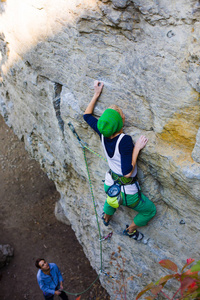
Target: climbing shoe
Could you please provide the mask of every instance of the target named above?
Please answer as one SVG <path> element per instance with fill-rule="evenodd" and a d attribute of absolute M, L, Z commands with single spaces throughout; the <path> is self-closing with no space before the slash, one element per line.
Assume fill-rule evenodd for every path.
<path fill-rule="evenodd" d="M 133 238 L 134 240 L 139 241 L 143 239 L 144 235 L 140 232 L 136 230 L 131 233 L 130 234 L 128 229 L 129 225 L 126 225 L 126 228 L 123 232 L 124 235 L 129 236 L 129 238 Z"/>
<path fill-rule="evenodd" d="M 105 220 L 105 216 L 104 218 L 105 212 L 103 212 L 102 215 L 101 219 L 102 219 L 105 226 L 108 226 L 110 221 L 110 219 L 107 223 Z"/>

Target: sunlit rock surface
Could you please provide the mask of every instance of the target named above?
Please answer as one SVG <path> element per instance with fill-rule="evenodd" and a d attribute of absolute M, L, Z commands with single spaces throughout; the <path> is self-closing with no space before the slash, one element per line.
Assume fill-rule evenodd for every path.
<path fill-rule="evenodd" d="M 147 135 L 149 142 L 138 158 L 139 176 L 142 190 L 157 206 L 157 214 L 149 225 L 141 229 L 145 236 L 144 240 L 138 243 L 122 235 L 122 231 L 135 215 L 134 211 L 121 207 L 114 216 L 108 228 L 104 227 L 99 217 L 102 237 L 113 231 L 111 240 L 102 242 L 103 254 L 103 270 L 114 276 L 119 276 L 119 271 L 110 264 L 111 253 L 121 247 L 121 254 L 126 260 L 124 271 L 125 277 L 134 276 L 133 280 L 127 280 L 127 299 L 134 299 L 139 291 L 152 280 L 156 280 L 166 272 L 158 266 L 158 261 L 165 258 L 171 259 L 181 267 L 188 257 L 199 259 L 200 171 L 200 105 L 199 101 L 200 85 L 200 22 L 200 1 L 189 0 L 161 1 L 122 0 L 48 1 L 7 0 L 0 4 L 0 39 L 1 81 L 0 108 L 6 122 L 25 143 L 26 148 L 33 158 L 39 161 L 42 168 L 55 183 L 61 197 L 56 209 L 56 215 L 66 223 L 70 222 L 92 266 L 99 272 L 100 266 L 100 248 L 98 231 L 82 148 L 68 126 L 68 122 L 72 122 L 80 137 L 95 151 L 103 155 L 99 139 L 83 120 L 82 115 L 93 94 L 93 81 L 96 79 L 104 81 L 104 89 L 94 113 L 98 118 L 106 107 L 114 102 L 122 107 L 126 117 L 125 132 L 131 134 L 135 142 L 141 133 Z M 102 159 L 86 150 L 97 212 L 101 217 L 105 198 L 102 180 L 108 167 Z M 100 279 L 103 285 L 114 299 L 113 293 L 116 289 L 115 280 L 101 274 Z"/>

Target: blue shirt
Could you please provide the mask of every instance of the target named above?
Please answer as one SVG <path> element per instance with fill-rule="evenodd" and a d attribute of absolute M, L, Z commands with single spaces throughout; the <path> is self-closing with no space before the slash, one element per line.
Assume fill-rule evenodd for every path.
<path fill-rule="evenodd" d="M 59 269 L 55 263 L 49 263 L 50 271 L 50 275 L 48 275 L 44 274 L 42 270 L 40 268 L 37 274 L 37 280 L 40 288 L 46 296 L 49 294 L 54 294 L 55 292 L 56 286 L 59 290 L 60 286 L 60 282 L 63 281 L 63 278 Z"/>
<path fill-rule="evenodd" d="M 134 145 L 131 136 L 125 134 L 119 144 L 119 152 L 121 156 L 121 160 L 122 166 L 121 165 L 122 173 L 123 175 L 127 175 L 131 172 L 133 168 L 132 163 L 132 156 Z M 119 136 L 117 136 L 112 139 L 104 137 L 104 142 L 107 154 L 111 158 L 113 157 L 117 140 L 118 140 Z M 84 119 L 92 129 L 96 132 L 97 132 L 101 139 L 101 134 L 97 128 L 97 124 L 98 120 L 91 114 L 84 114 L 83 117 Z"/>

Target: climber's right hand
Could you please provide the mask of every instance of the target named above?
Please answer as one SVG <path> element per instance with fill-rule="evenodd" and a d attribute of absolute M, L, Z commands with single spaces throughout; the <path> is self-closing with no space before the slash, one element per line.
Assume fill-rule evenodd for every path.
<path fill-rule="evenodd" d="M 99 97 L 102 91 L 104 84 L 103 82 L 96 80 L 95 79 L 94 84 L 95 95 Z"/>

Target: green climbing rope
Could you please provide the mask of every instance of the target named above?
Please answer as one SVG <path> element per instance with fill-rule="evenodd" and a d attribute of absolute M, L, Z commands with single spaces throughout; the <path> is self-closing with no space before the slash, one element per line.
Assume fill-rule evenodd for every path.
<path fill-rule="evenodd" d="M 96 208 L 94 197 L 92 186 L 89 170 L 88 166 L 85 152 L 85 148 L 83 148 L 84 158 L 86 166 L 89 182 L 91 194 L 93 202 L 94 209 L 96 218 L 97 224 L 99 235 L 100 251 L 100 262 L 101 260 L 100 270 L 102 273 L 102 242 L 100 228 L 99 224 L 98 217 L 97 213 Z"/>
<path fill-rule="evenodd" d="M 83 149 L 85 148 L 94 154 L 102 159 L 107 162 L 107 159 L 102 156 L 94 151 L 90 148 L 89 148 L 87 144 L 81 140 L 74 128 L 73 124 L 70 122 L 69 121 L 68 125 L 71 130 L 76 137 L 78 141 Z"/>
<path fill-rule="evenodd" d="M 100 275 L 100 273 L 97 277 L 86 290 L 83 291 L 78 293 L 72 293 L 64 290 L 62 291 L 66 293 L 66 294 L 78 296 L 85 293 L 86 292 L 91 288 L 98 279 Z"/>
<path fill-rule="evenodd" d="M 91 152 L 101 158 L 105 161 L 107 161 L 104 157 L 94 151 L 87 146 L 87 144 L 82 141 L 79 137 L 75 130 L 73 125 L 69 121 L 68 125 L 78 140 L 83 150 L 84 158 L 87 172 L 92 199 L 95 213 L 97 224 L 99 236 L 100 250 L 100 271 L 98 276 L 97 277 L 91 284 L 87 289 L 79 293 L 71 293 L 67 291 L 63 290 L 66 294 L 73 295 L 77 296 L 82 294 L 86 292 L 92 287 L 99 277 L 102 272 L 103 272 L 102 267 L 103 260 L 102 259 L 102 241 L 99 223 L 98 218 L 98 216 L 96 208 L 94 196 L 91 179 L 86 156 L 85 149 L 89 150 Z"/>
<path fill-rule="evenodd" d="M 102 156 L 94 151 L 86 145 L 83 147 L 85 148 L 94 154 L 103 159 L 103 160 L 107 162 L 107 159 Z"/>

